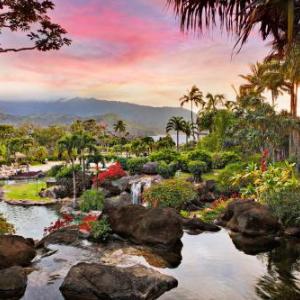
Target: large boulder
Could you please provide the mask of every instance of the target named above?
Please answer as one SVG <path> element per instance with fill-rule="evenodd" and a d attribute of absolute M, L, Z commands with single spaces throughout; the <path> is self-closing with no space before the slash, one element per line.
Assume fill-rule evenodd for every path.
<path fill-rule="evenodd" d="M 128 268 L 124 268 L 99 264 L 94 264 L 80 263 L 71 268 L 60 289 L 66 300 L 138 300 L 152 300 L 157 298 L 170 289 L 177 287 L 178 283 L 176 279 L 170 276 L 164 275 L 158 272 L 140 265 L 133 266 Z"/>
<path fill-rule="evenodd" d="M 15 300 L 20 299 L 23 295 L 25 292 L 27 284 L 27 278 L 26 274 L 22 268 L 18 266 L 14 266 L 6 269 L 1 269 L 0 272 L 0 299 Z"/>
<path fill-rule="evenodd" d="M 51 233 L 45 237 L 37 243 L 36 248 L 46 247 L 51 244 L 71 245 L 75 246 L 79 244 L 80 244 L 80 233 L 79 226 L 75 225 L 71 225 L 73 226 L 64 227 Z"/>
<path fill-rule="evenodd" d="M 144 174 L 151 175 L 156 175 L 158 174 L 158 170 L 159 164 L 156 162 L 149 162 L 145 164 L 144 164 L 142 169 L 142 173 Z"/>
<path fill-rule="evenodd" d="M 57 199 L 64 198 L 66 194 L 67 196 L 67 191 L 65 187 L 61 185 L 54 185 L 56 186 L 52 186 L 46 189 L 40 190 L 42 191 L 38 194 L 42 197 L 45 198 Z"/>
<path fill-rule="evenodd" d="M 230 203 L 227 207 L 225 211 L 218 220 L 217 224 L 228 228 L 234 231 L 250 236 L 259 236 L 264 235 L 275 234 L 282 228 L 278 220 L 270 211 L 267 207 L 258 203 L 253 200 L 235 200 Z"/>
<path fill-rule="evenodd" d="M 271 235 L 267 236 L 257 236 L 253 237 L 242 235 L 244 234 L 236 233 L 232 233 L 230 236 L 236 248 L 245 253 L 251 255 L 257 255 L 257 254 L 265 252 L 270 251 L 280 245 L 280 243 L 279 239 Z"/>
<path fill-rule="evenodd" d="M 26 239 L 20 236 L 10 235 L 0 235 L 0 269 L 7 268 L 14 266 L 28 266 L 36 255 L 36 252 L 34 248 L 34 241 L 31 239 Z"/>
<path fill-rule="evenodd" d="M 183 234 L 181 218 L 174 209 L 168 208 L 148 208 L 138 205 L 130 205 L 116 209 L 112 209 L 105 212 L 108 216 L 112 230 L 119 235 L 128 239 L 135 243 L 144 245 L 157 246 L 172 247 L 181 238 Z"/>
<path fill-rule="evenodd" d="M 101 184 L 101 188 L 102 187 L 106 197 L 112 197 L 120 195 L 123 192 L 130 192 L 131 184 L 130 182 L 138 176 L 126 176 L 119 179 L 111 181 L 106 181 Z"/>
<path fill-rule="evenodd" d="M 106 198 L 104 202 L 104 206 L 103 210 L 105 211 L 122 207 L 123 206 L 127 206 L 131 204 L 132 204 L 131 194 L 126 192 L 122 192 L 120 195 L 108 198 Z"/>
<path fill-rule="evenodd" d="M 203 221 L 198 218 L 194 217 L 195 218 L 182 218 L 182 222 L 183 226 L 184 229 L 188 230 L 189 233 L 194 234 L 200 233 L 206 231 L 216 232 L 220 230 L 220 226 L 219 228 L 217 225 L 209 223 Z"/>

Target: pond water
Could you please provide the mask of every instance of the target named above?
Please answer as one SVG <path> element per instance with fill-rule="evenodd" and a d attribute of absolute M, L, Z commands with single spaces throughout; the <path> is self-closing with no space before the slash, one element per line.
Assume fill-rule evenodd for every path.
<path fill-rule="evenodd" d="M 2 213 L 9 222 L 15 226 L 16 234 L 23 236 L 27 238 L 39 239 L 43 238 L 44 228 L 49 226 L 52 222 L 58 219 L 58 211 L 56 207 L 34 206 L 27 207 L 10 205 L 2 201 L 0 204 L 0 213 Z"/>
<path fill-rule="evenodd" d="M 179 282 L 179 287 L 159 297 L 162 300 L 239 300 L 268 299 L 293 300 L 300 299 L 300 242 L 293 240 L 285 241 L 277 248 L 269 252 L 258 255 L 248 255 L 236 249 L 227 231 L 223 230 L 216 233 L 203 233 L 199 235 L 189 235 L 185 233 L 182 239 L 183 246 L 181 263 L 175 268 L 163 268 L 153 267 L 161 272 L 174 276 Z M 28 287 L 22 300 L 59 300 L 63 298 L 59 291 L 59 287 L 71 266 L 81 261 L 92 262 L 99 262 L 108 249 L 100 245 L 91 245 L 83 249 L 64 246 L 50 246 L 59 251 L 53 255 L 36 261 L 33 266 L 35 270 L 28 276 Z M 43 234 L 43 229 L 56 219 L 58 215 L 55 209 L 43 207 L 26 207 L 10 206 L 0 201 L 0 210 L 17 229 L 17 233 L 27 237 L 40 238 Z M 125 265 L 139 263 L 149 266 L 149 260 L 135 254 L 129 254 L 124 252 L 118 264 Z"/>

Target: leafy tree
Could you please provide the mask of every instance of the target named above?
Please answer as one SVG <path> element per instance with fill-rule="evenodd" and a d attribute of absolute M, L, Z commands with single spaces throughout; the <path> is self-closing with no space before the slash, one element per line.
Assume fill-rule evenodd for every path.
<path fill-rule="evenodd" d="M 179 117 L 173 116 L 175 117 L 171 117 L 168 122 L 166 128 L 166 132 L 168 133 L 173 130 L 176 132 L 176 137 L 177 135 L 176 141 L 177 151 L 179 151 L 179 132 L 184 130 L 184 121 L 183 117 Z"/>
<path fill-rule="evenodd" d="M 209 92 L 206 96 L 207 101 L 205 107 L 205 108 L 207 111 L 211 111 L 215 112 L 217 109 L 218 105 L 224 105 L 225 96 L 222 94 L 218 94 L 214 95 L 210 93 Z"/>
<path fill-rule="evenodd" d="M 73 204 L 75 207 L 76 201 L 76 177 L 75 162 L 78 156 L 78 136 L 74 134 L 68 134 L 59 141 L 58 144 L 60 153 L 66 152 L 68 158 L 71 163 L 72 167 L 73 187 Z"/>
<path fill-rule="evenodd" d="M 180 103 L 182 107 L 186 104 L 189 103 L 190 103 L 191 116 L 191 119 L 192 129 L 194 125 L 194 117 L 193 106 L 197 106 L 195 107 L 201 106 L 203 107 L 205 103 L 204 102 L 203 98 L 203 94 L 200 90 L 195 84 L 194 86 L 192 86 L 191 90 L 189 90 L 187 94 L 180 98 Z M 193 129 L 192 132 L 192 133 L 194 141 L 195 141 L 195 134 Z"/>
<path fill-rule="evenodd" d="M 121 120 L 118 120 L 120 121 L 116 121 L 118 122 L 113 125 L 113 126 L 115 133 L 120 133 L 118 134 L 123 135 L 127 132 L 126 131 L 127 126 L 125 122 Z"/>
<path fill-rule="evenodd" d="M 49 50 L 58 50 L 65 45 L 70 45 L 71 41 L 65 37 L 66 31 L 59 25 L 52 22 L 49 15 L 55 6 L 53 1 L 47 0 L 0 0 L 0 34 L 7 32 L 15 32 L 26 33 L 27 38 L 31 41 L 31 45 L 17 48 L 13 47 L 0 47 L 0 53 L 15 52 L 30 50 L 48 51 Z"/>

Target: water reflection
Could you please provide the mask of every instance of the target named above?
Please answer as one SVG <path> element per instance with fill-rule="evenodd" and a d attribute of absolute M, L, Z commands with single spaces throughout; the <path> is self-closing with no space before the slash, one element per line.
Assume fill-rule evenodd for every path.
<path fill-rule="evenodd" d="M 4 202 L 0 202 L 0 213 L 2 213 L 10 223 L 14 225 L 16 230 L 16 234 L 21 235 L 25 237 L 31 238 L 38 239 L 42 238 L 44 228 L 49 226 L 51 222 L 57 220 L 58 215 L 56 207 L 31 206 L 29 207 L 17 206 L 9 205 Z"/>

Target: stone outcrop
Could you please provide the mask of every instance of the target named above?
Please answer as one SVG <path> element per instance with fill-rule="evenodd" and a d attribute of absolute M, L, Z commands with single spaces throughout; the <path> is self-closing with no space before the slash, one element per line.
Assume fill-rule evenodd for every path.
<path fill-rule="evenodd" d="M 130 300 L 151 300 L 156 299 L 169 290 L 176 287 L 178 283 L 176 279 L 170 276 L 164 275 L 158 272 L 140 265 L 124 268 L 99 264 L 94 264 L 80 263 L 71 268 L 60 289 L 66 300 Z"/>

